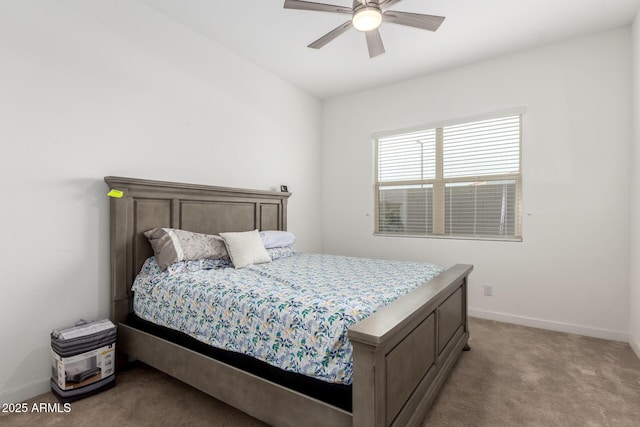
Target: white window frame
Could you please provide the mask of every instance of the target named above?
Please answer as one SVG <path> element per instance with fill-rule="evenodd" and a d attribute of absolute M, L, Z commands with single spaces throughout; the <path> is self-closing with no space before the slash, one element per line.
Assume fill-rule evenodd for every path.
<path fill-rule="evenodd" d="M 373 223 L 374 235 L 389 237 L 406 237 L 478 240 L 522 241 L 522 157 L 524 108 L 517 108 L 483 115 L 390 131 L 380 132 L 372 135 L 374 146 L 374 208 Z M 503 118 L 511 116 L 520 116 L 519 143 L 519 168 L 518 173 L 490 175 L 467 176 L 444 178 L 443 151 L 443 128 L 486 120 Z M 446 184 L 474 181 L 489 181 L 492 180 L 515 180 L 515 199 L 514 236 L 493 236 L 457 235 L 445 234 L 446 190 Z M 378 173 L 379 160 L 378 141 L 382 138 L 431 129 L 436 129 L 436 174 L 434 179 L 422 179 L 418 181 L 397 181 L 380 183 Z M 429 234 L 386 232 L 380 231 L 380 201 L 379 196 L 381 187 L 390 186 L 415 185 L 433 185 L 432 207 L 433 233 Z"/>

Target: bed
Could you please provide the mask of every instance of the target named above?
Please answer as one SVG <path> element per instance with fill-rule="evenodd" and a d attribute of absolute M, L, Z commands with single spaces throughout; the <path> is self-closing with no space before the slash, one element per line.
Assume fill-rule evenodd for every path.
<path fill-rule="evenodd" d="M 347 332 L 352 351 L 348 407 L 332 403 L 255 371 L 245 369 L 205 351 L 198 351 L 182 342 L 145 328 L 132 320 L 134 300 L 133 283 L 138 273 L 154 252 L 143 232 L 159 226 L 210 234 L 233 231 L 266 230 L 287 230 L 287 203 L 290 193 L 220 187 L 116 177 L 105 177 L 109 189 L 122 191 L 122 197 L 110 198 L 111 320 L 118 325 L 118 368 L 123 368 L 129 360 L 139 360 L 259 419 L 276 426 L 399 426 L 420 424 L 436 395 L 467 343 L 469 335 L 467 319 L 467 280 L 473 266 L 456 264 L 350 327 Z"/>

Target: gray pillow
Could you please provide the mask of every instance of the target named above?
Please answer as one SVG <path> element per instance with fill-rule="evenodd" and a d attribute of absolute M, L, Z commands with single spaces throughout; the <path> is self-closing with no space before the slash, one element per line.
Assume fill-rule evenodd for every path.
<path fill-rule="evenodd" d="M 243 232 L 235 232 L 219 233 L 224 240 L 228 253 L 235 268 L 237 269 L 260 263 L 271 262 L 271 259 L 261 240 L 258 230 Z"/>
<path fill-rule="evenodd" d="M 190 232 L 191 231 L 167 228 L 155 228 L 144 232 L 154 251 L 155 258 L 159 267 L 164 270 L 171 264 L 184 260 L 217 259 L 229 258 L 223 239 L 219 236 Z"/>

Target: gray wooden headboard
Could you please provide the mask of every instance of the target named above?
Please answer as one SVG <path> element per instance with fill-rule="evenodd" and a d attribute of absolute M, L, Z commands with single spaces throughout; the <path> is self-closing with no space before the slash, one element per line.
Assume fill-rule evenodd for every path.
<path fill-rule="evenodd" d="M 110 198 L 110 245 L 111 321 L 124 323 L 132 307 L 132 284 L 144 261 L 154 253 L 142 232 L 157 227 L 169 227 L 209 234 L 216 234 L 227 231 L 272 230 L 286 230 L 287 214 L 287 201 L 291 193 L 231 188 L 117 177 L 108 176 L 104 178 L 110 189 L 124 192 L 122 198 Z"/>

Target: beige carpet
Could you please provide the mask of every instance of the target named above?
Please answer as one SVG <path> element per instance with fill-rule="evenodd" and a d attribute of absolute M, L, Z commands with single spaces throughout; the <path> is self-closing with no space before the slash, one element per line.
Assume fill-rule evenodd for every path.
<path fill-rule="evenodd" d="M 640 426 L 640 361 L 627 344 L 535 329 L 477 319 L 470 319 L 472 351 L 463 353 L 424 422 L 428 426 Z M 151 368 L 143 365 L 118 375 L 116 388 L 72 403 L 69 413 L 52 413 L 0 414 L 0 425 L 15 426 L 262 426 L 262 423 Z M 52 394 L 48 393 L 30 400 L 27 404 L 57 402 Z"/>

